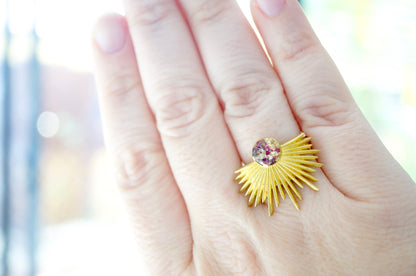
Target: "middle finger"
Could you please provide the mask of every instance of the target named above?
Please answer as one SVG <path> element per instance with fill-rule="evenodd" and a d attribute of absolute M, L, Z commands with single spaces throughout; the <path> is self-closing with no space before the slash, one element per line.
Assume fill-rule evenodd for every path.
<path fill-rule="evenodd" d="M 187 17 L 212 84 L 223 104 L 225 118 L 244 162 L 251 161 L 251 148 L 256 141 L 263 137 L 273 137 L 282 142 L 292 139 L 300 132 L 288 104 L 278 77 L 270 63 L 257 38 L 235 0 L 180 0 Z"/>

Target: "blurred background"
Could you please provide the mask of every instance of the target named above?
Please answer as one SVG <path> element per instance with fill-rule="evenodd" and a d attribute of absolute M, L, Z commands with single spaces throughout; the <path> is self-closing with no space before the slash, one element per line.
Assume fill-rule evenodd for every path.
<path fill-rule="evenodd" d="M 93 23 L 99 15 L 108 12 L 124 13 L 119 0 L 0 0 L 0 125 L 1 129 L 0 192 L 0 275 L 137 275 L 138 267 L 133 238 L 126 223 L 115 186 L 108 172 L 95 90 L 90 43 L 90 35 Z M 339 67 L 360 107 L 387 147 L 415 181 L 416 179 L 416 2 L 412 0 L 304 0 L 302 4 L 318 35 Z M 240 0 L 241 8 L 249 17 L 248 0 Z"/>

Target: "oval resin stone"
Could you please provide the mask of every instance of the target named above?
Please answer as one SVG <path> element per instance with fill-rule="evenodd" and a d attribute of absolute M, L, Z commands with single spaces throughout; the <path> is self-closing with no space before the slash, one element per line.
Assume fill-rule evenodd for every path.
<path fill-rule="evenodd" d="M 252 155 L 254 160 L 259 164 L 263 166 L 270 166 L 276 163 L 278 160 L 280 153 L 280 145 L 276 139 L 272 138 L 264 138 L 260 140 L 254 145 Z"/>

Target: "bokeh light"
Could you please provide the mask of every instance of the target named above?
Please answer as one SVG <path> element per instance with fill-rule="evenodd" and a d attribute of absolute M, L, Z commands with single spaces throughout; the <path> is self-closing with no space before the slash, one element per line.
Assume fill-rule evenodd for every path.
<path fill-rule="evenodd" d="M 60 121 L 58 116 L 55 112 L 45 111 L 40 114 L 37 121 L 37 127 L 38 131 L 41 136 L 46 138 L 50 138 L 54 136 L 58 133 L 60 125 Z"/>

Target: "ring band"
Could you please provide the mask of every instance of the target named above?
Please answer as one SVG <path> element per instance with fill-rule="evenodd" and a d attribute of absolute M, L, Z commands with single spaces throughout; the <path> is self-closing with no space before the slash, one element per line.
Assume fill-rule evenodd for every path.
<path fill-rule="evenodd" d="M 302 197 L 295 184 L 301 188 L 305 184 L 315 191 L 319 191 L 318 187 L 313 184 L 317 179 L 310 174 L 316 171 L 313 167 L 322 168 L 323 164 L 316 162 L 318 150 L 312 148 L 311 138 L 302 133 L 296 137 L 280 146 L 276 139 L 270 137 L 261 139 L 254 145 L 252 152 L 253 162 L 243 166 L 235 172 L 237 176 L 234 180 L 240 180 L 239 184 L 243 185 L 239 192 L 245 192 L 246 196 L 250 195 L 248 202 L 249 207 L 258 205 L 267 201 L 269 217 L 273 214 L 274 210 L 273 205 L 273 200 L 277 209 L 279 203 L 278 192 L 284 201 L 286 193 L 288 195 L 296 209 L 299 210 L 299 205 L 295 197 L 302 201 Z"/>

